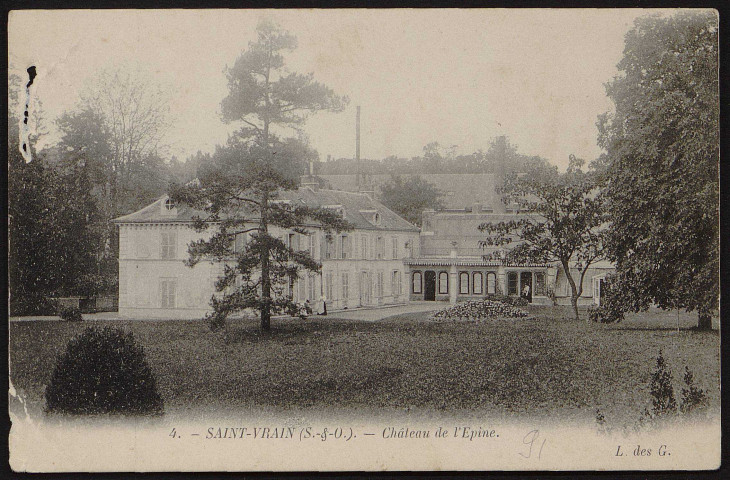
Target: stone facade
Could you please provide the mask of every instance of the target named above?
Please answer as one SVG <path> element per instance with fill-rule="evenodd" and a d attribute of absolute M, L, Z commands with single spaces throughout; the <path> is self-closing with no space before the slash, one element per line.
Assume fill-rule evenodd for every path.
<path fill-rule="evenodd" d="M 272 228 L 270 234 L 279 237 L 293 248 L 308 251 L 322 266 L 321 274 L 306 275 L 281 288 L 296 301 L 310 300 L 313 304 L 324 295 L 329 309 L 348 308 L 403 303 L 408 300 L 408 282 L 403 259 L 419 255 L 418 229 L 379 203 L 363 194 L 301 188 L 296 192 L 285 192 L 286 201 L 301 201 L 311 205 L 337 209 L 355 226 L 354 230 L 327 238 L 321 228 L 315 224 L 307 225 L 308 235 Z M 223 263 L 201 262 L 192 268 L 185 265 L 188 244 L 206 236 L 192 229 L 192 218 L 195 213 L 184 207 L 174 206 L 164 197 L 144 209 L 115 220 L 119 230 L 119 314 L 124 318 L 199 318 L 209 311 L 210 297 L 215 294 L 214 283 L 223 271 Z M 235 239 L 237 247 L 248 240 L 244 237 Z"/>

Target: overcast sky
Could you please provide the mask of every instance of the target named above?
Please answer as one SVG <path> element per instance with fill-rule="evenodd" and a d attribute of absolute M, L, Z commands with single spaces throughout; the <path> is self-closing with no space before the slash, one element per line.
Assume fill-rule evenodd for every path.
<path fill-rule="evenodd" d="M 355 106 L 362 106 L 361 157 L 379 159 L 391 155 L 407 157 L 421 155 L 423 146 L 434 140 L 445 146 L 457 145 L 456 153 L 470 153 L 480 148 L 487 150 L 491 138 L 506 134 L 522 153 L 543 156 L 563 168 L 571 152 L 589 160 L 597 156 L 595 117 L 613 107 L 602 85 L 617 73 L 615 65 L 621 58 L 624 36 L 638 16 L 647 14 L 648 10 L 514 10 L 330 10 L 250 11 L 240 10 L 94 11 L 48 11 L 12 12 L 9 24 L 9 60 L 14 70 L 36 65 L 38 73 L 34 93 L 41 100 L 50 119 L 75 106 L 80 91 L 100 69 L 120 67 L 145 70 L 155 81 L 172 91 L 173 125 L 167 137 L 171 153 L 182 159 L 198 150 L 212 151 L 234 127 L 220 122 L 220 102 L 227 92 L 224 70 L 255 37 L 255 25 L 263 15 L 269 15 L 298 37 L 300 47 L 287 57 L 290 70 L 314 73 L 315 78 L 351 100 L 349 108 L 340 114 L 316 114 L 304 128 L 321 158 L 355 156 Z"/>

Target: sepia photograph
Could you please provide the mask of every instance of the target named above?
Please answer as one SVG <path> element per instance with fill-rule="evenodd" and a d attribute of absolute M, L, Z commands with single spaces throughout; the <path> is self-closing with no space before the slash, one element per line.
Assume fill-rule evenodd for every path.
<path fill-rule="evenodd" d="M 15 10 L 8 18 L 8 311 L 10 466 L 16 472 L 151 472 L 715 470 L 721 464 L 720 292 L 720 109 L 719 12 L 706 9 L 454 9 L 309 9 Z"/>

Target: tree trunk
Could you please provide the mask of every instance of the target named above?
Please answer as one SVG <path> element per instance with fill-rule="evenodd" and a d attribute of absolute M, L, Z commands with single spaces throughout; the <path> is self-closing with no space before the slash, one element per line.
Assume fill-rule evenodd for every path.
<path fill-rule="evenodd" d="M 571 288 L 571 304 L 573 309 L 575 321 L 579 321 L 580 320 L 578 308 L 578 300 L 583 290 L 579 291 L 571 274 L 569 268 L 569 261 L 564 259 L 561 262 L 566 278 Z"/>
<path fill-rule="evenodd" d="M 260 313 L 260 326 L 262 331 L 270 331 L 271 303 L 271 289 L 270 276 L 268 239 L 262 242 L 262 249 L 260 255 L 261 269 L 262 303 Z M 260 234 L 265 236 L 268 235 L 267 221 L 268 197 L 268 192 L 265 192 L 262 198 L 260 228 Z"/>
<path fill-rule="evenodd" d="M 711 315 L 703 313 L 699 313 L 698 316 L 698 324 L 697 329 L 700 330 L 708 331 L 712 329 L 712 324 Z"/>
<path fill-rule="evenodd" d="M 580 321 L 578 306 L 578 300 L 575 295 L 571 295 L 571 304 L 573 308 L 574 316 L 576 321 Z"/>

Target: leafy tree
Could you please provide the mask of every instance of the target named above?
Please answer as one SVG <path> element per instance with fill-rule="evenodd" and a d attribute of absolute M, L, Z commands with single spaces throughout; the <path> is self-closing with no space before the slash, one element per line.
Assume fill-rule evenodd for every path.
<path fill-rule="evenodd" d="M 62 134 L 61 145 L 67 154 L 67 161 L 85 163 L 91 179 L 98 188 L 104 212 L 111 218 L 143 206 L 150 201 L 150 196 L 140 194 L 140 190 L 145 191 L 149 182 L 155 181 L 162 171 L 160 153 L 164 147 L 162 139 L 169 125 L 169 110 L 167 97 L 163 90 L 141 74 L 119 70 L 101 72 L 93 84 L 84 92 L 76 109 L 60 116 L 57 123 Z M 162 192 L 167 184 L 167 178 L 157 182 L 153 198 Z M 125 199 L 138 199 L 133 204 L 126 204 Z"/>
<path fill-rule="evenodd" d="M 99 286 L 96 252 L 100 251 L 101 237 L 95 227 L 98 220 L 95 202 L 91 196 L 88 176 L 81 168 L 57 169 L 48 166 L 44 152 L 36 152 L 36 143 L 43 133 L 41 105 L 36 103 L 30 117 L 33 124 L 30 146 L 33 160 L 27 163 L 20 152 L 17 111 L 14 106 L 9 109 L 8 123 L 15 132 L 8 137 L 8 203 L 9 225 L 9 258 L 8 273 L 10 289 L 10 309 L 13 314 L 30 314 L 49 313 L 46 297 L 56 295 L 90 295 L 96 293 Z M 19 87 L 19 80 L 8 82 L 12 86 Z M 9 99 L 17 98 L 17 93 L 9 92 Z"/>
<path fill-rule="evenodd" d="M 598 164 L 605 169 L 605 195 L 611 220 L 610 237 L 610 257 L 617 265 L 618 285 L 627 310 L 637 311 L 644 310 L 654 303 L 663 308 L 679 308 L 699 312 L 698 328 L 711 329 L 711 314 L 717 311 L 719 295 L 719 121 L 718 18 L 714 12 L 678 13 L 672 17 L 648 16 L 637 20 L 632 30 L 626 35 L 624 55 L 618 66 L 621 74 L 607 84 L 607 93 L 615 104 L 615 113 L 599 116 L 599 144 L 607 151 Z"/>
<path fill-rule="evenodd" d="M 212 318 L 219 320 L 235 312 L 251 308 L 260 311 L 261 330 L 269 330 L 271 313 L 284 311 L 291 307 L 291 299 L 277 291 L 278 286 L 287 283 L 302 270 L 317 271 L 320 267 L 306 252 L 294 250 L 269 233 L 272 226 L 307 234 L 305 224 L 313 220 L 319 222 L 325 230 L 344 230 L 350 225 L 332 211 L 278 201 L 282 192 L 296 188 L 296 177 L 301 171 L 297 165 L 313 153 L 301 141 L 281 139 L 280 134 L 287 131 L 298 131 L 311 113 L 323 110 L 342 111 L 348 100 L 338 96 L 329 88 L 313 80 L 313 76 L 286 72 L 283 53 L 296 48 L 296 38 L 269 21 L 261 21 L 257 27 L 258 38 L 239 57 L 227 73 L 229 93 L 221 103 L 223 121 L 243 124 L 241 130 L 229 140 L 228 148 L 219 148 L 214 166 L 201 172 L 198 185 L 171 188 L 171 197 L 205 212 L 195 223 L 196 229 L 205 230 L 217 221 L 216 230 L 210 239 L 191 244 L 189 265 L 207 259 L 227 262 L 224 275 L 215 286 L 222 295 L 211 300 Z M 251 240 L 240 252 L 232 251 L 235 235 L 251 233 Z"/>
<path fill-rule="evenodd" d="M 508 173 L 502 190 L 504 195 L 503 201 L 508 204 L 516 204 L 521 213 L 513 220 L 494 223 L 485 223 L 479 226 L 480 230 L 490 235 L 480 245 L 507 249 L 504 259 L 507 263 L 558 263 L 571 288 L 571 302 L 576 320 L 579 320 L 578 301 L 583 292 L 583 280 L 589 267 L 605 255 L 603 227 L 605 223 L 602 197 L 597 193 L 596 172 L 583 172 L 581 168 L 584 161 L 571 155 L 568 170 L 562 174 L 558 172 L 556 167 L 535 166 L 523 176 Z M 498 252 L 487 257 L 498 257 Z"/>
<path fill-rule="evenodd" d="M 415 225 L 420 226 L 422 219 L 422 212 L 426 209 L 437 209 L 442 207 L 443 205 L 440 199 L 441 193 L 432 183 L 425 181 L 421 176 L 411 176 L 404 180 L 401 176 L 393 175 L 389 181 L 380 187 L 381 192 L 380 199 L 382 203 L 408 221 Z"/>

